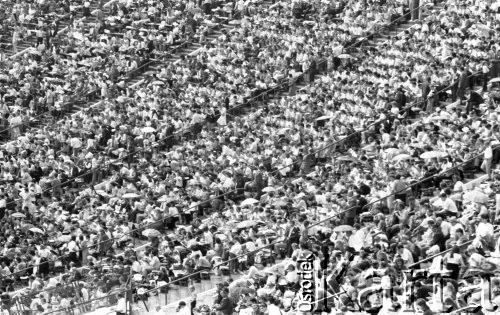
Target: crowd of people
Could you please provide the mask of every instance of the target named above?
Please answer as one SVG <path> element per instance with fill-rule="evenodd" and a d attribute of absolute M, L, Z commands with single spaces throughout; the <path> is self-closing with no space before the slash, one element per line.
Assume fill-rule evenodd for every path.
<path fill-rule="evenodd" d="M 0 126 L 5 136 L 15 140 L 35 116 L 38 120 L 42 114 L 49 114 L 47 118 L 57 118 L 71 110 L 72 104 L 77 101 L 101 99 L 113 99 L 124 89 L 127 81 L 153 60 L 174 54 L 175 48 L 187 42 L 196 41 L 203 42 L 212 29 L 224 22 L 221 18 L 222 14 L 216 9 L 225 7 L 226 3 L 221 1 L 204 3 L 178 1 L 158 2 L 145 10 L 143 5 L 133 2 L 117 2 L 104 3 L 100 0 L 95 10 L 86 14 L 84 8 L 91 6 L 87 0 L 79 10 L 78 5 L 71 4 L 71 19 L 66 21 L 67 15 L 60 16 L 56 14 L 52 22 L 42 17 L 49 3 L 43 4 L 32 19 L 38 20 L 36 35 L 37 39 L 36 46 L 1 60 L 2 65 L 0 80 L 4 83 L 0 92 L 2 107 Z M 14 12 L 5 12 L 10 18 L 4 20 L 8 29 L 10 24 L 16 24 L 13 37 L 19 37 L 17 29 L 22 27 L 23 23 L 14 5 Z M 82 19 L 75 18 L 80 10 L 84 10 Z M 65 21 L 70 24 L 63 28 L 58 25 Z"/>
<path fill-rule="evenodd" d="M 118 61 L 133 41 L 98 45 L 116 48 L 116 57 L 88 67 L 110 86 L 100 89 L 101 104 L 35 132 L 15 130 L 15 141 L 5 144 L 1 157 L 0 215 L 3 221 L 1 278 L 3 307 L 14 312 L 28 309 L 43 315 L 83 304 L 80 313 L 118 302 L 111 293 L 133 287 L 155 288 L 177 280 L 178 284 L 209 277 L 211 273 L 250 273 L 243 280 L 221 285 L 213 307 L 220 313 L 260 314 L 259 310 L 294 313 L 300 291 L 295 261 L 311 252 L 321 259 L 322 268 L 333 273 L 349 259 L 355 257 L 341 281 L 334 277 L 328 280 L 334 292 L 325 300 L 337 310 L 364 309 L 380 305 L 395 310 L 402 301 L 360 300 L 361 293 L 381 283 L 384 289 L 412 281 L 404 271 L 422 267 L 417 262 L 428 257 L 433 271 L 441 258 L 452 275 L 442 292 L 433 292 L 428 302 L 429 280 L 414 280 L 421 292 L 415 305 L 428 315 L 442 305 L 462 307 L 457 283 L 464 272 L 496 265 L 500 253 L 493 224 L 500 214 L 500 205 L 490 201 L 500 181 L 493 167 L 497 162 L 498 120 L 497 106 L 486 90 L 471 91 L 476 84 L 486 86 L 498 47 L 496 5 L 478 1 L 468 9 L 463 1 L 447 1 L 441 9 L 422 16 L 411 28 L 382 45 L 346 57 L 345 49 L 410 10 L 405 2 L 368 3 L 348 2 L 336 7 L 320 2 L 281 1 L 270 6 L 236 2 L 238 25 L 212 43 L 204 43 L 195 56 L 183 57 L 131 89 L 118 82 L 119 73 L 102 70 Z M 210 2 L 192 3 L 191 10 L 115 4 L 111 11 L 121 18 L 102 17 L 104 29 L 134 39 L 135 45 L 152 53 L 160 47 L 141 44 L 141 35 L 127 29 L 127 14 L 140 23 L 156 23 L 164 29 L 177 18 L 193 21 L 210 18 Z M 21 71 L 26 94 L 47 92 L 39 87 L 44 71 L 27 56 L 23 66 L 5 71 L 15 78 Z M 276 86 L 287 90 L 287 96 L 266 104 L 238 117 L 234 109 Z M 71 44 L 82 53 L 58 71 L 75 70 L 77 61 L 89 61 L 83 50 L 102 40 L 101 36 L 77 31 L 81 24 L 68 31 L 85 45 Z M 486 173 L 486 185 L 475 187 L 464 186 L 464 179 L 480 169 Z M 12 85 L 1 101 L 6 113 L 11 113 L 9 93 L 19 93 Z M 255 268 L 275 263 L 276 256 L 285 259 L 270 273 Z M 148 238 L 146 250 L 134 251 L 134 239 Z M 69 79 L 63 78 L 59 87 L 75 94 Z M 204 36 L 204 26 L 194 27 L 189 38 Z M 301 92 L 296 90 L 297 79 L 311 84 Z M 490 291 L 495 299 L 498 284 L 494 278 Z M 22 98 L 16 97 L 15 107 L 26 107 Z M 201 313 L 213 310 L 204 306 L 194 310 Z M 76 75 L 93 77 L 86 69 Z M 19 69 L 30 69 L 37 69 L 29 75 Z M 447 255 L 432 256 L 449 248 Z M 27 288 L 13 294 L 21 285 Z"/>

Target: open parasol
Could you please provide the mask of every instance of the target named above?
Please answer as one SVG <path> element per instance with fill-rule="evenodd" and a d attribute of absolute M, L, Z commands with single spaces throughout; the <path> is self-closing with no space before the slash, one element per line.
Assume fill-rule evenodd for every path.
<path fill-rule="evenodd" d="M 244 200 L 241 204 L 241 206 L 252 205 L 258 203 L 259 201 L 253 198 L 248 198 Z"/>
<path fill-rule="evenodd" d="M 159 230 L 149 228 L 142 231 L 142 235 L 146 237 L 156 237 L 162 234 L 158 231 Z"/>
<path fill-rule="evenodd" d="M 137 198 L 141 196 L 136 193 L 127 193 L 123 195 L 122 194 L 122 198 L 129 199 Z"/>

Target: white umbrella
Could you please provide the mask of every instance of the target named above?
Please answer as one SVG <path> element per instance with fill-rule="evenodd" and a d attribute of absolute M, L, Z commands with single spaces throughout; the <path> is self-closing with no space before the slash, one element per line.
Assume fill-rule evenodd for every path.
<path fill-rule="evenodd" d="M 336 159 L 336 160 L 341 161 L 356 161 L 357 159 L 351 156 L 341 156 L 337 158 Z"/>
<path fill-rule="evenodd" d="M 277 190 L 273 187 L 267 187 L 262 190 L 264 192 L 273 192 Z"/>
<path fill-rule="evenodd" d="M 174 199 L 167 196 L 168 195 L 164 195 L 162 196 L 157 200 L 160 202 L 164 202 L 168 203 L 174 200 Z"/>
<path fill-rule="evenodd" d="M 62 235 L 60 236 L 59 236 L 57 240 L 61 242 L 69 242 L 71 239 L 71 235 Z"/>
<path fill-rule="evenodd" d="M 221 233 L 217 234 L 216 234 L 213 236 L 221 240 L 222 241 L 226 240 L 227 238 L 228 237 L 224 234 Z"/>
<path fill-rule="evenodd" d="M 253 198 L 248 198 L 244 200 L 241 204 L 241 206 L 251 205 L 254 204 L 258 203 L 259 201 Z"/>
<path fill-rule="evenodd" d="M 422 153 L 420 156 L 420 158 L 425 159 L 440 158 L 446 156 L 447 154 L 443 152 L 437 151 L 429 151 Z"/>
<path fill-rule="evenodd" d="M 388 148 L 384 150 L 385 153 L 390 154 L 394 154 L 400 151 L 400 149 L 396 148 Z"/>
<path fill-rule="evenodd" d="M 408 154 L 400 154 L 396 156 L 391 160 L 396 161 L 401 161 L 408 160 L 412 159 L 412 156 Z"/>
<path fill-rule="evenodd" d="M 127 193 L 123 195 L 122 194 L 122 198 L 129 199 L 140 197 L 141 196 L 136 193 Z"/>
<path fill-rule="evenodd" d="M 155 132 L 156 130 L 155 128 L 151 127 L 145 127 L 141 129 L 142 132 L 147 133 Z"/>
<path fill-rule="evenodd" d="M 362 150 L 372 150 L 375 146 L 375 144 L 373 143 L 366 145 L 363 147 L 362 146 Z"/>
<path fill-rule="evenodd" d="M 142 231 L 142 235 L 146 237 L 156 237 L 162 234 L 157 230 L 155 229 L 144 229 L 146 230 Z"/>
<path fill-rule="evenodd" d="M 34 227 L 32 228 L 31 228 L 28 230 L 35 233 L 44 234 L 44 231 L 39 228 Z"/>
<path fill-rule="evenodd" d="M 287 202 L 286 202 L 282 200 L 277 200 L 277 201 L 273 203 L 273 205 L 278 206 L 283 206 L 287 205 Z"/>
<path fill-rule="evenodd" d="M 464 200 L 468 200 L 473 202 L 482 203 L 487 203 L 489 200 L 489 196 L 480 191 L 476 190 L 474 190 L 464 194 L 463 197 Z"/>
<path fill-rule="evenodd" d="M 102 190 L 95 190 L 95 193 L 101 195 L 105 196 L 109 196 L 109 195 L 106 191 Z"/>
<path fill-rule="evenodd" d="M 239 222 L 236 227 L 239 228 L 245 228 L 252 227 L 258 224 L 257 223 L 256 221 L 248 220 L 244 220 L 246 221 Z"/>
<path fill-rule="evenodd" d="M 11 215 L 11 216 L 15 218 L 23 218 L 27 217 L 23 214 L 18 212 L 14 213 Z"/>
<path fill-rule="evenodd" d="M 306 195 L 302 192 L 301 192 L 295 196 L 294 199 L 299 199 L 305 196 Z"/>
<path fill-rule="evenodd" d="M 278 130 L 277 134 L 279 135 L 283 135 L 289 130 L 291 130 L 291 128 L 283 128 L 279 130 Z"/>
<path fill-rule="evenodd" d="M 446 116 L 447 115 L 441 115 L 439 116 L 435 116 L 430 118 L 431 121 L 449 120 L 451 118 Z"/>
<path fill-rule="evenodd" d="M 317 175 L 316 171 L 313 171 L 309 173 L 305 176 L 307 177 L 311 177 L 309 178 L 313 177 L 317 176 Z"/>
<path fill-rule="evenodd" d="M 348 54 L 340 54 L 338 57 L 338 58 L 343 59 L 348 59 L 352 58 L 352 56 Z"/>
<path fill-rule="evenodd" d="M 333 118 L 333 116 L 325 115 L 326 116 L 322 116 L 316 119 L 316 121 L 328 120 L 329 119 Z"/>

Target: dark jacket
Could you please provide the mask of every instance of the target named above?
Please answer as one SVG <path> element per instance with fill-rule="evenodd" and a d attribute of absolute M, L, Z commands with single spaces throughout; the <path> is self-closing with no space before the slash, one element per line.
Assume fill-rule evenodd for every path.
<path fill-rule="evenodd" d="M 220 306 L 218 310 L 222 312 L 222 313 L 226 315 L 230 315 L 233 313 L 234 307 L 232 300 L 228 297 L 225 297 L 224 299 L 223 297 L 220 303 Z"/>

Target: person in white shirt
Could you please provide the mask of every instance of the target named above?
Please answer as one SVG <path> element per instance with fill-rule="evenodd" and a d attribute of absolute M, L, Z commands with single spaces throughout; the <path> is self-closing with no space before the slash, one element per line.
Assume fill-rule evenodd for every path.
<path fill-rule="evenodd" d="M 401 244 L 400 243 L 397 247 L 397 251 L 399 255 L 400 255 L 406 266 L 412 265 L 414 262 L 413 256 L 411 252 Z"/>
<path fill-rule="evenodd" d="M 481 215 L 480 219 L 480 223 L 477 225 L 476 230 L 476 240 L 477 240 L 484 244 L 489 244 L 494 243 L 494 228 L 492 224 L 488 222 L 489 219 L 489 215 L 485 213 Z"/>
<path fill-rule="evenodd" d="M 449 229 L 451 239 L 455 239 L 456 233 L 456 231 L 460 229 L 461 229 L 463 232 L 464 228 L 462 224 L 458 222 L 457 217 L 453 216 L 452 218 L 451 216 L 449 220 L 450 224 L 450 231 Z"/>
<path fill-rule="evenodd" d="M 440 227 L 442 232 L 445 237 L 445 238 L 449 238 L 451 229 L 451 225 L 449 222 L 443 221 L 444 220 L 440 217 L 437 217 L 436 220 L 436 224 Z"/>
<path fill-rule="evenodd" d="M 456 215 L 458 211 L 458 209 L 455 203 L 452 199 L 450 199 L 446 193 L 442 192 L 439 196 L 439 198 L 433 202 L 433 206 L 437 207 L 441 209 L 437 214 L 450 215 Z"/>
<path fill-rule="evenodd" d="M 493 156 L 493 151 L 491 143 L 491 141 L 487 143 L 485 150 L 484 149 L 483 161 L 481 165 L 481 169 L 487 173 L 489 179 L 491 179 L 491 167 Z"/>
<path fill-rule="evenodd" d="M 268 315 L 281 315 L 282 313 L 278 305 L 280 303 L 278 299 L 271 298 L 273 299 L 270 299 L 269 303 L 267 306 Z"/>
<path fill-rule="evenodd" d="M 486 258 L 478 253 L 477 252 L 476 248 L 471 245 L 467 248 L 467 252 L 469 253 L 469 257 L 468 264 L 470 268 L 479 268 L 486 260 Z"/>
<path fill-rule="evenodd" d="M 235 242 L 229 242 L 230 247 L 229 254 L 229 258 L 234 260 L 230 261 L 230 271 L 235 272 L 239 269 L 238 263 L 237 259 L 232 259 L 243 253 L 242 247 L 238 240 L 235 240 Z"/>
<path fill-rule="evenodd" d="M 456 174 L 454 174 L 452 178 L 453 178 L 454 185 L 452 193 L 453 193 L 450 197 L 450 199 L 454 200 L 456 204 L 458 204 L 457 209 L 459 205 L 461 209 L 462 197 L 462 196 L 464 189 L 464 185 L 462 181 L 460 181 L 459 176 Z"/>
<path fill-rule="evenodd" d="M 115 309 L 116 315 L 125 315 L 127 310 L 127 304 L 124 293 L 122 292 L 117 296 L 119 297 L 116 308 Z"/>
<path fill-rule="evenodd" d="M 73 262 L 78 263 L 78 256 L 79 248 L 76 242 L 76 235 L 72 235 L 71 237 L 71 241 L 67 244 L 67 248 L 69 252 L 69 260 Z"/>
<path fill-rule="evenodd" d="M 299 277 L 296 269 L 294 265 L 292 264 L 290 264 L 287 269 L 287 271 L 285 277 L 286 280 L 288 284 L 294 284 L 298 282 L 299 281 Z"/>

